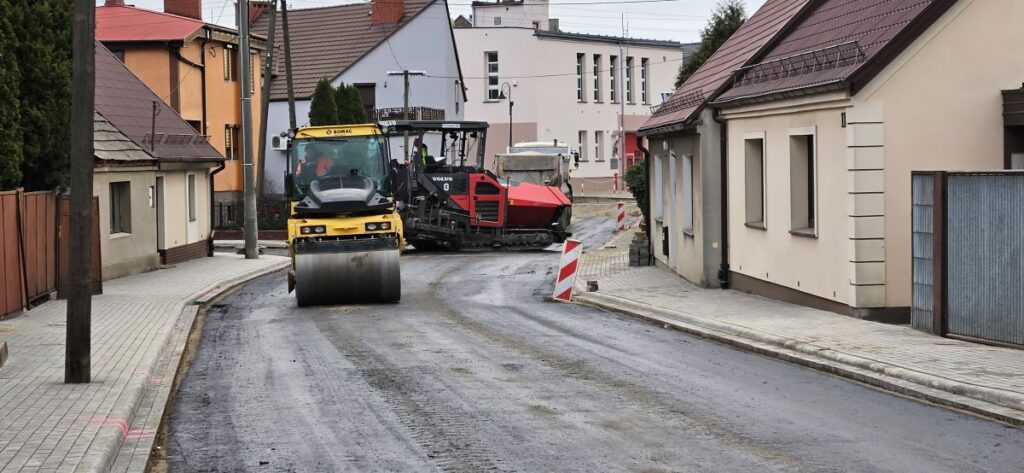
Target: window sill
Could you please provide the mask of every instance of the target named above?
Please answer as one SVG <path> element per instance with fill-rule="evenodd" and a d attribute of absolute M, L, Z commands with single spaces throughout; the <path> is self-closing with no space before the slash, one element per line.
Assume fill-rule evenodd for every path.
<path fill-rule="evenodd" d="M 817 239 L 818 237 L 816 233 L 816 229 L 812 227 L 808 228 L 794 229 L 789 232 L 792 235 L 800 237 L 807 238 Z"/>
<path fill-rule="evenodd" d="M 483 103 L 501 103 L 501 100 L 497 99 L 493 100 L 489 99 L 485 100 L 484 99 Z"/>
<path fill-rule="evenodd" d="M 744 224 L 744 225 L 748 228 L 766 231 L 767 229 L 764 223 L 765 222 L 748 222 Z"/>
<path fill-rule="evenodd" d="M 655 217 L 654 220 L 656 223 L 660 225 L 663 224 L 663 217 Z"/>
<path fill-rule="evenodd" d="M 189 223 L 193 223 L 197 221 L 197 219 L 195 218 L 190 218 L 189 221 Z"/>
<path fill-rule="evenodd" d="M 691 239 L 694 238 L 694 233 L 692 228 L 688 228 L 690 229 L 683 229 L 682 234 L 683 232 L 684 236 L 691 238 Z"/>
<path fill-rule="evenodd" d="M 132 233 L 128 232 L 115 232 L 117 233 L 112 233 L 108 236 L 110 240 L 115 240 L 127 238 L 132 236 Z"/>

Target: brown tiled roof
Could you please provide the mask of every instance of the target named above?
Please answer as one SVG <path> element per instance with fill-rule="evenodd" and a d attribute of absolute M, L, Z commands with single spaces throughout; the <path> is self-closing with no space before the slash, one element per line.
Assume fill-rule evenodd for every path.
<path fill-rule="evenodd" d="M 211 161 L 224 160 L 223 156 L 215 149 L 109 51 L 97 41 L 95 59 L 96 75 L 95 98 L 96 111 L 112 125 L 150 155 L 160 160 L 175 161 Z M 151 134 L 154 102 L 158 105 L 160 112 L 156 118 L 156 143 L 152 150 L 148 139 Z"/>
<path fill-rule="evenodd" d="M 669 100 L 655 109 L 650 119 L 641 127 L 641 131 L 649 132 L 674 125 L 684 124 L 694 119 L 707 102 L 726 86 L 733 72 L 748 62 L 795 17 L 808 0 L 769 0 L 745 23 L 683 84 Z"/>
<path fill-rule="evenodd" d="M 946 11 L 957 0 L 818 0 L 796 25 L 786 31 L 778 43 L 769 50 L 759 62 L 738 72 L 734 86 L 715 100 L 715 104 L 738 103 L 767 100 L 780 95 L 790 95 L 865 83 L 875 73 Z"/>
<path fill-rule="evenodd" d="M 305 99 L 311 96 L 319 80 L 335 78 L 408 22 L 436 0 L 404 0 L 405 14 L 397 25 L 371 25 L 371 6 L 369 2 L 307 9 L 289 9 L 288 13 L 293 69 L 294 91 L 297 99 Z M 271 80 L 270 96 L 272 100 L 283 100 L 287 98 L 284 58 L 282 18 L 278 13 L 276 19 L 274 68 L 278 71 Z M 252 26 L 252 33 L 266 35 L 269 30 L 269 15 L 262 15 Z"/>

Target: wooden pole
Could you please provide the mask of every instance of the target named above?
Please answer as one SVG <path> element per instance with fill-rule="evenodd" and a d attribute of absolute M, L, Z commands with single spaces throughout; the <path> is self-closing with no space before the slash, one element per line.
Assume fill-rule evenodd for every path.
<path fill-rule="evenodd" d="M 253 156 L 253 141 L 251 93 L 252 88 L 250 54 L 249 19 L 249 0 L 240 0 L 238 4 L 238 16 L 240 43 L 240 69 L 242 77 L 241 84 L 241 115 L 244 191 L 244 246 L 246 259 L 258 259 L 258 230 L 256 196 Z"/>
<path fill-rule="evenodd" d="M 94 147 L 93 143 L 95 100 L 95 2 L 91 0 L 75 0 L 73 5 L 72 66 L 72 100 L 70 130 L 70 174 L 71 200 L 70 204 L 69 281 L 69 294 L 67 304 L 65 383 L 89 383 L 91 379 L 91 306 L 92 276 L 91 271 L 93 235 L 92 229 L 93 173 Z"/>
<path fill-rule="evenodd" d="M 286 75 L 287 91 L 289 106 L 289 122 L 290 130 L 295 130 L 297 126 L 292 68 L 292 61 L 290 43 L 290 38 L 287 8 L 287 0 L 281 0 L 283 38 L 284 40 Z M 286 194 L 290 191 L 291 190 L 286 190 Z"/>

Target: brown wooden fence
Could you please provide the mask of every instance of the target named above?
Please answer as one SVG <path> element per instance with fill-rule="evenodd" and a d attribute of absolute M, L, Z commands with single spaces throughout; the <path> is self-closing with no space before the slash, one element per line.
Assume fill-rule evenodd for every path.
<path fill-rule="evenodd" d="M 29 307 L 35 302 L 44 299 L 58 290 L 59 282 L 66 279 L 59 276 L 66 265 L 59 264 L 66 258 L 68 235 L 60 230 L 68 228 L 66 217 L 58 220 L 58 200 L 63 208 L 68 203 L 66 198 L 59 199 L 55 192 L 24 192 L 17 190 L 0 192 L 0 288 L 0 319 Z M 98 285 L 100 272 L 98 219 L 98 203 L 94 200 L 94 222 L 93 273 Z"/>

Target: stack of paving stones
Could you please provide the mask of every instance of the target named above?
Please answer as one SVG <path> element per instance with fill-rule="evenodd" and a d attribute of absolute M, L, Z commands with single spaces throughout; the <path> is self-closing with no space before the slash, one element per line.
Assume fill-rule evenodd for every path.
<path fill-rule="evenodd" d="M 650 266 L 651 261 L 650 248 L 650 243 L 645 233 L 641 232 L 636 232 L 629 246 L 629 266 L 633 267 Z"/>

